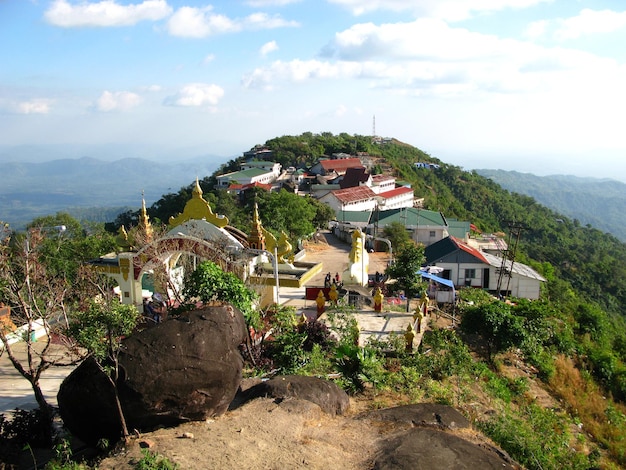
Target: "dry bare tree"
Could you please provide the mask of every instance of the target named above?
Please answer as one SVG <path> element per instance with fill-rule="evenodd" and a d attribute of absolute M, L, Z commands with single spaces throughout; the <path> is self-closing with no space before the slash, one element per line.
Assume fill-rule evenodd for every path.
<path fill-rule="evenodd" d="M 59 343 L 56 339 L 62 337 L 61 333 L 67 326 L 67 303 L 70 293 L 71 283 L 57 273 L 52 274 L 47 268 L 44 257 L 50 254 L 40 249 L 44 235 L 41 230 L 31 230 L 25 235 L 12 234 L 0 240 L 0 301 L 11 314 L 0 326 L 0 340 L 3 347 L 0 355 L 6 355 L 19 374 L 30 383 L 44 422 L 52 424 L 53 410 L 47 401 L 40 385 L 42 374 L 53 365 L 69 365 L 75 363 L 77 358 L 73 353 L 69 343 L 60 349 L 54 345 Z"/>

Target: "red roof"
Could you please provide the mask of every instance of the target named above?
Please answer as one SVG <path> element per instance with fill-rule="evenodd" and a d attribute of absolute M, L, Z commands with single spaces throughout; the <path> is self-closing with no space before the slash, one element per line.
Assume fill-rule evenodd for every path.
<path fill-rule="evenodd" d="M 345 173 L 348 168 L 355 167 L 359 167 L 363 166 L 359 158 L 345 158 L 347 159 L 324 160 L 320 160 L 320 164 L 326 172 L 336 171 L 338 173 Z"/>
<path fill-rule="evenodd" d="M 353 187 L 344 189 L 335 190 L 331 192 L 337 199 L 343 203 L 355 202 L 365 200 L 373 199 L 376 195 L 369 187 L 365 186 L 361 186 L 357 187 Z"/>
<path fill-rule="evenodd" d="M 481 261 L 486 264 L 490 264 L 488 260 L 483 256 L 482 252 L 468 245 L 461 240 L 453 236 L 449 236 L 450 240 L 460 249 L 473 256 Z"/>
<path fill-rule="evenodd" d="M 231 183 L 228 188 L 228 190 L 244 190 L 255 187 L 261 188 L 266 190 L 269 191 L 271 190 L 272 186 L 271 184 L 267 184 L 256 182 L 252 183 L 244 184 Z"/>
<path fill-rule="evenodd" d="M 372 175 L 372 179 L 373 183 L 379 184 L 383 182 L 391 181 L 395 181 L 395 179 L 393 176 L 381 174 L 376 174 L 378 175 Z"/>
<path fill-rule="evenodd" d="M 411 193 L 413 196 L 413 189 L 411 188 L 403 187 L 399 187 L 385 192 L 380 193 L 379 196 L 382 197 L 386 199 L 390 199 L 404 194 Z"/>

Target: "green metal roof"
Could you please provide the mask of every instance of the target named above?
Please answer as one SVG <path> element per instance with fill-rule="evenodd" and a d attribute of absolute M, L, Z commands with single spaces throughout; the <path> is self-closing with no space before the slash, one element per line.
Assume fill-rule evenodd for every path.
<path fill-rule="evenodd" d="M 373 212 L 365 211 L 336 211 L 336 218 L 338 222 L 363 223 L 368 224 Z"/>
<path fill-rule="evenodd" d="M 394 222 L 398 222 L 406 226 L 446 226 L 447 224 L 445 219 L 439 212 L 422 209 L 412 208 L 404 208 L 385 211 L 380 211 L 378 214 L 378 222 L 379 226 L 384 226 L 389 225 Z M 376 219 L 376 213 L 372 218 L 373 223 Z"/>
<path fill-rule="evenodd" d="M 448 231 L 449 235 L 462 239 L 464 239 L 470 231 L 470 222 L 466 221 L 460 221 L 456 219 L 451 219 L 447 218 L 448 227 Z"/>
<path fill-rule="evenodd" d="M 232 181 L 236 181 L 240 178 L 248 179 L 257 176 L 269 173 L 267 172 L 269 171 L 258 168 L 252 168 L 235 172 L 218 176 L 217 178 L 221 178 L 228 177 L 228 179 Z"/>

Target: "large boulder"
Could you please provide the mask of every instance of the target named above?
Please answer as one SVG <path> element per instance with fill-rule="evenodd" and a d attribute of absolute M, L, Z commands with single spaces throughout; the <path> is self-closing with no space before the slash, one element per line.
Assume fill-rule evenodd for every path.
<path fill-rule="evenodd" d="M 521 468 L 504 453 L 493 447 L 477 445 L 451 433 L 428 428 L 416 427 L 387 439 L 381 443 L 381 448 L 373 466 L 373 470 L 396 470 L 465 469 L 469 470 L 478 469 L 516 469 Z"/>
<path fill-rule="evenodd" d="M 383 409 L 376 410 L 365 413 L 360 417 L 381 421 L 385 421 L 395 423 L 409 427 L 430 427 L 455 430 L 455 429 L 470 428 L 470 422 L 459 411 L 452 407 L 445 405 L 433 403 L 418 403 Z"/>
<path fill-rule="evenodd" d="M 223 414 L 234 397 L 241 381 L 243 361 L 238 348 L 247 338 L 245 321 L 240 311 L 229 305 L 219 305 L 194 311 L 134 334 L 124 341 L 120 359 L 121 373 L 117 384 L 121 403 L 129 430 L 143 431 L 162 426 L 172 426 L 189 420 L 200 420 Z M 61 417 L 70 431 L 87 442 L 93 442 L 102 437 L 115 440 L 119 438 L 121 429 L 114 399 L 113 388 L 93 360 L 86 360 L 62 382 L 57 398 Z"/>
<path fill-rule="evenodd" d="M 260 383 L 247 390 L 246 397 L 247 400 L 259 397 L 267 397 L 282 400 L 290 398 L 295 398 L 308 401 L 317 404 L 325 412 L 332 415 L 341 415 L 345 413 L 349 407 L 350 402 L 347 394 L 333 382 L 315 377 L 291 375 L 278 376 L 266 381 Z"/>

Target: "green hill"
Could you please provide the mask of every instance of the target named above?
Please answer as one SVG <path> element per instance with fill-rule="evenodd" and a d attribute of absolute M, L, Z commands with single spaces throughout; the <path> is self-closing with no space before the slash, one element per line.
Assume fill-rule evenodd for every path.
<path fill-rule="evenodd" d="M 626 206 L 626 184 L 610 179 L 583 178 L 564 175 L 538 176 L 531 174 L 512 171 L 480 169 L 476 173 L 492 180 L 509 191 L 530 196 L 537 200 L 541 204 L 580 222 L 584 225 L 589 225 L 606 232 L 610 233 L 622 241 L 626 241 L 626 222 L 623 216 L 623 211 Z"/>

